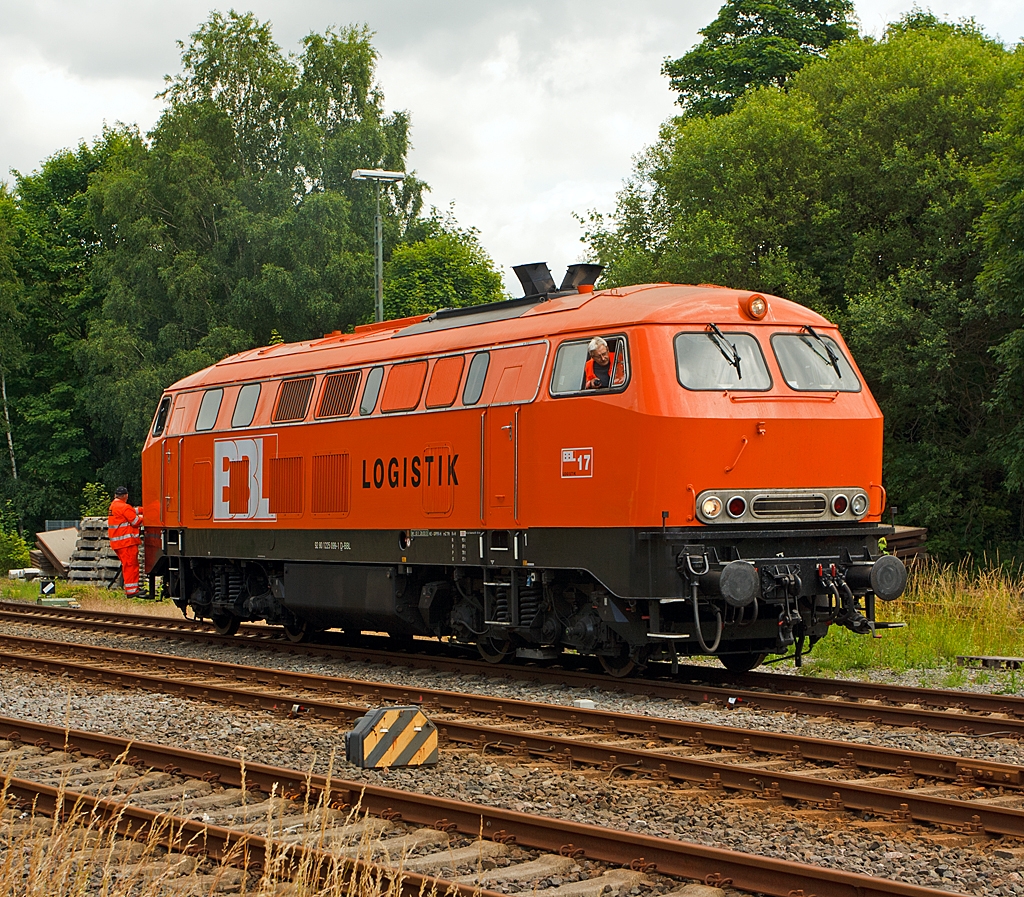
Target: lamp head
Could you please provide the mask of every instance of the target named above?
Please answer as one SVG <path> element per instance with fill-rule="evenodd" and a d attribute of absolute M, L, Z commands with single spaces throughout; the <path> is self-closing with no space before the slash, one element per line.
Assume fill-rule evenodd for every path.
<path fill-rule="evenodd" d="M 381 169 L 357 169 L 352 172 L 351 178 L 355 180 L 371 180 L 393 182 L 397 182 L 405 179 L 407 175 L 403 172 L 390 171 Z"/>

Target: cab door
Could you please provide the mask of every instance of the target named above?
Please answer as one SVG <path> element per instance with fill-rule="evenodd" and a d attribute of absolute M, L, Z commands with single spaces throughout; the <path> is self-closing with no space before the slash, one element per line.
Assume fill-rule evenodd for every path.
<path fill-rule="evenodd" d="M 161 523 L 167 527 L 173 527 L 181 525 L 180 503 L 181 499 L 181 473 L 183 438 L 171 436 L 164 439 L 162 446 L 162 478 Z"/>
<path fill-rule="evenodd" d="M 180 509 L 181 497 L 182 458 L 184 437 L 182 435 L 184 428 L 186 395 L 177 395 L 175 399 L 166 431 L 166 435 L 162 442 L 161 457 L 161 482 L 160 523 L 167 527 L 180 526 L 182 522 Z"/>
<path fill-rule="evenodd" d="M 520 407 L 511 405 L 487 408 L 485 414 L 485 491 L 484 502 L 486 527 L 491 528 L 515 528 L 518 515 L 518 460 Z"/>

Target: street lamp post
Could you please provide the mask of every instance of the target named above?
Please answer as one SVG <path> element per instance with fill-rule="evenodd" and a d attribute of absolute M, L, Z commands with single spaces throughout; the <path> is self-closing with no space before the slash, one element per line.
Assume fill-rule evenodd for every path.
<path fill-rule="evenodd" d="M 380 188 L 381 182 L 398 182 L 403 180 L 406 176 L 404 172 L 398 172 L 379 169 L 357 169 L 352 172 L 352 179 L 357 180 L 372 180 L 375 185 L 376 208 L 374 234 L 375 250 L 375 320 L 379 322 L 383 321 L 383 231 L 380 204 Z"/>

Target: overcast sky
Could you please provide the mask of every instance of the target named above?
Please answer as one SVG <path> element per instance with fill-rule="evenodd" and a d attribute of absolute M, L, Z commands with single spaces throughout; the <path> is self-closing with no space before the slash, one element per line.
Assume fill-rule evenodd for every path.
<path fill-rule="evenodd" d="M 581 228 L 573 215 L 613 209 L 616 192 L 631 169 L 633 156 L 656 139 L 659 125 L 673 114 L 673 95 L 659 69 L 664 59 L 680 56 L 698 41 L 697 30 L 713 20 L 723 0 L 632 0 L 526 0 L 517 3 L 498 0 L 377 0 L 373 3 L 332 0 L 239 0 L 233 6 L 272 23 L 275 38 L 285 51 L 298 51 L 303 35 L 335 25 L 366 23 L 373 30 L 380 57 L 378 76 L 387 108 L 411 111 L 413 148 L 408 166 L 432 186 L 426 201 L 443 209 L 453 202 L 459 223 L 480 229 L 482 242 L 513 287 L 512 264 L 548 260 L 557 281 L 566 265 L 582 257 Z M 209 0 L 0 0 L 0 180 L 11 181 L 9 171 L 31 172 L 56 151 L 96 137 L 105 123 L 135 123 L 147 131 L 159 116 L 164 75 L 179 71 L 179 47 L 215 7 L 226 12 L 232 4 L 213 5 Z M 988 34 L 1012 45 L 1024 38 L 1024 4 L 1019 0 L 918 0 L 920 5 L 947 19 L 973 17 Z M 913 5 L 913 0 L 855 0 L 862 31 L 876 35 Z"/>

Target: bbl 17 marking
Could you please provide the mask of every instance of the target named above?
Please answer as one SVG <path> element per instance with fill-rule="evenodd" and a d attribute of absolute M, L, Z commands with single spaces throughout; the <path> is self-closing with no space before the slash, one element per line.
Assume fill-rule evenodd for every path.
<path fill-rule="evenodd" d="M 564 448 L 560 450 L 561 460 L 561 478 L 568 478 L 593 477 L 593 447 L 579 447 L 577 448 Z"/>

